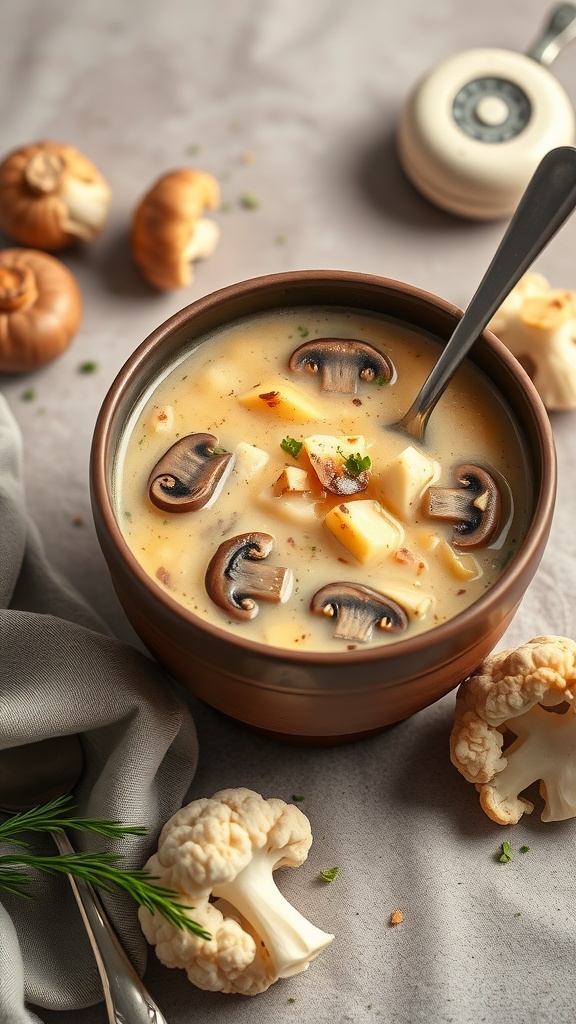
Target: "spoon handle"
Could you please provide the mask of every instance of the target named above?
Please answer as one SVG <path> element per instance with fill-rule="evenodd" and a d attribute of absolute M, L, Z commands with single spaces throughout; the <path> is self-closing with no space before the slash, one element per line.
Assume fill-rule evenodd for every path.
<path fill-rule="evenodd" d="M 101 979 L 110 1024 L 167 1024 L 166 1020 L 138 976 L 121 945 L 92 886 L 69 875 L 68 878 L 81 914 L 94 954 Z M 61 854 L 73 853 L 74 849 L 64 834 L 53 833 L 53 838 Z"/>
<path fill-rule="evenodd" d="M 571 213 L 576 205 L 576 147 L 560 147 L 550 151 L 539 164 L 522 197 L 503 238 L 474 296 L 411 407 L 399 423 L 415 439 L 422 441 L 429 416 L 464 357 L 511 290 Z"/>

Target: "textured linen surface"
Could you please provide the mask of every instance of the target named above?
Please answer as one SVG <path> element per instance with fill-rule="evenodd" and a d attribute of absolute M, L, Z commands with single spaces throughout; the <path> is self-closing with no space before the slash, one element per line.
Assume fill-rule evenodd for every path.
<path fill-rule="evenodd" d="M 64 733 L 81 735 L 86 768 L 74 795 L 78 813 L 147 825 L 151 834 L 116 842 L 109 847 L 124 856 L 124 865 L 139 868 L 148 856 L 160 825 L 180 804 L 194 773 L 197 759 L 196 732 L 189 712 L 163 674 L 140 652 L 106 634 L 105 626 L 79 596 L 49 568 L 35 529 L 27 517 L 21 480 L 20 434 L 4 399 L 0 394 L 0 750 Z M 31 1003 L 52 1008 L 77 1008 L 102 1000 L 101 988 L 79 913 L 65 878 L 42 878 L 33 883 L 34 903 L 3 894 L 0 910 L 0 1020 L 12 1023 L 37 1020 L 24 1009 L 23 992 Z M 111 917 L 136 967 L 144 970 L 145 946 L 132 901 L 120 896 L 104 899 Z M 53 844 L 32 840 L 35 851 L 57 853 Z M 92 848 L 102 848 L 102 839 L 91 837 Z"/>
<path fill-rule="evenodd" d="M 113 196 L 109 222 L 98 241 L 59 254 L 79 280 L 84 300 L 83 326 L 65 354 L 37 373 L 0 377 L 0 384 L 24 437 L 26 497 L 51 563 L 80 591 L 117 637 L 139 644 L 115 596 L 92 523 L 87 478 L 89 448 L 98 409 L 114 377 L 138 344 L 165 319 L 199 297 L 241 279 L 289 270 L 338 268 L 398 279 L 442 296 L 461 308 L 469 301 L 504 232 L 503 222 L 474 223 L 445 214 L 428 203 L 406 181 L 396 157 L 395 134 L 400 112 L 417 79 L 458 50 L 493 46 L 526 52 L 542 26 L 547 9 L 541 0 L 177 0 L 13 0 L 3 5 L 0 39 L 0 118 L 3 151 L 40 138 L 56 138 L 82 149 L 109 179 Z M 303 867 L 277 871 L 279 888 L 310 921 L 337 937 L 308 970 L 252 999 L 197 991 L 181 971 L 165 969 L 151 952 L 144 980 L 170 1024 L 500 1024 L 574 1024 L 576 1018 L 575 821 L 543 825 L 536 811 L 512 828 L 501 828 L 482 815 L 476 792 L 449 763 L 448 750 L 454 694 L 384 734 L 343 747 L 303 748 L 257 736 L 190 698 L 200 742 L 199 765 L 187 798 L 205 797 L 226 786 L 244 785 L 285 800 L 301 793 L 315 840 Z M 221 181 L 223 208 L 211 214 L 221 226 L 221 240 L 211 259 L 197 264 L 191 286 L 160 294 L 145 285 L 131 259 L 128 242 L 131 213 L 141 196 L 166 170 L 191 165 L 204 168 Z M 510 648 L 544 632 L 576 636 L 576 534 L 575 527 L 576 413 L 552 416 L 559 457 L 559 492 L 553 528 L 543 562 L 501 646 Z M 576 218 L 571 219 L 539 259 L 537 268 L 557 287 L 576 288 Z M 103 1004 L 78 1012 L 35 1010 L 45 1024 L 107 1024 Z M 575 41 L 560 54 L 550 70 L 576 99 Z M 341 876 L 329 886 L 318 883 L 318 871 L 338 864 Z M 503 838 L 513 843 L 514 858 L 503 866 L 495 857 Z M 55 957 L 52 923 L 41 957 Z M 405 912 L 402 926 L 387 925 L 394 909 Z M 84 360 L 99 364 L 91 375 L 77 372 Z"/>

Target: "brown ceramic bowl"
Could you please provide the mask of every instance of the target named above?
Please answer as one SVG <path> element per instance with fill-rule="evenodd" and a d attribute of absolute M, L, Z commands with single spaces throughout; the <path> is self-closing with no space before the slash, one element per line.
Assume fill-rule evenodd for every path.
<path fill-rule="evenodd" d="M 91 460 L 91 488 L 96 529 L 117 593 L 129 620 L 148 648 L 183 686 L 220 711 L 250 726 L 287 739 L 315 742 L 336 742 L 371 733 L 403 719 L 443 696 L 474 670 L 504 634 L 541 559 L 548 536 L 554 505 L 556 476 L 554 443 L 546 411 L 526 374 L 502 344 L 488 331 L 476 342 L 470 358 L 496 385 L 516 417 L 530 456 L 533 481 L 532 510 L 526 536 L 514 559 L 487 593 L 454 618 L 422 634 L 385 646 L 336 653 L 302 652 L 273 647 L 236 636 L 205 622 L 177 603 L 143 571 L 121 535 L 111 497 L 112 466 L 124 426 L 138 398 L 192 336 L 203 335 L 239 317 L 289 306 L 334 305 L 392 316 L 445 342 L 459 320 L 460 311 L 440 298 L 396 281 L 346 272 L 306 271 L 264 277 L 226 287 L 191 304 L 166 321 L 135 351 L 119 373 L 104 402 L 96 425 Z"/>

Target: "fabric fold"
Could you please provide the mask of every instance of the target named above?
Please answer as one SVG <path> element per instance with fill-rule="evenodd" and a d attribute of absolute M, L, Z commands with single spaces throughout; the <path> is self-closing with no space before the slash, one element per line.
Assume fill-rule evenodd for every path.
<path fill-rule="evenodd" d="M 104 624 L 72 586 L 49 566 L 36 528 L 27 515 L 22 480 L 22 455 L 19 431 L 5 400 L 0 394 L 0 750 L 65 734 L 80 735 L 85 769 L 72 795 L 77 813 L 147 826 L 147 835 L 112 842 L 99 837 L 75 834 L 71 837 L 76 849 L 106 849 L 122 855 L 124 867 L 140 867 L 149 855 L 163 822 L 182 804 L 196 769 L 198 750 L 195 726 L 187 707 L 171 679 L 146 655 L 109 635 Z M 38 1024 L 39 1018 L 25 1004 L 59 1010 L 78 1009 L 102 1000 L 100 978 L 67 879 L 35 875 L 32 884 L 33 902 L 0 891 L 0 1018 L 4 1024 Z M 138 925 L 136 904 L 120 893 L 101 897 L 112 922 L 137 971 L 144 971 L 147 946 Z M 55 854 L 57 850 L 49 836 L 29 837 L 34 853 Z"/>

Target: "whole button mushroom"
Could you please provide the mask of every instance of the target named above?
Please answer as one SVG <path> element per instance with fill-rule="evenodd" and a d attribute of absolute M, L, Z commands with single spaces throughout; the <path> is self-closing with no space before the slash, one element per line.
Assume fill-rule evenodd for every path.
<path fill-rule="evenodd" d="M 135 211 L 132 227 L 132 254 L 145 279 L 156 288 L 167 290 L 187 286 L 193 279 L 192 265 L 195 260 L 210 257 L 219 240 L 219 225 L 212 220 L 202 216 L 205 209 L 217 209 L 221 200 L 218 181 L 211 175 L 201 170 L 188 168 L 176 170 L 163 175 L 145 195 Z"/>
<path fill-rule="evenodd" d="M 288 568 L 265 564 L 263 560 L 271 553 L 275 539 L 269 534 L 254 532 L 231 537 L 220 545 L 209 563 L 205 578 L 206 590 L 213 602 L 220 607 L 230 616 L 238 620 L 252 620 L 259 612 L 258 600 L 284 604 L 290 597 L 293 587 L 293 572 Z"/>
<path fill-rule="evenodd" d="M 336 618 L 335 638 L 365 643 L 371 640 L 375 627 L 393 634 L 404 631 L 408 625 L 408 618 L 403 608 L 397 603 L 382 593 L 362 584 L 346 582 L 335 582 L 325 586 L 315 593 L 311 601 L 310 607 L 311 613 Z"/>
<path fill-rule="evenodd" d="M 43 252 L 23 249 L 8 249 L 0 252 L 0 372 L 25 372 L 36 368 L 59 356 L 67 347 L 79 328 L 82 316 L 82 300 L 80 290 L 73 276 L 60 260 Z"/>
<path fill-rule="evenodd" d="M 498 527 L 501 513 L 501 495 L 497 483 L 488 471 L 476 465 L 464 464 L 457 467 L 455 474 L 459 486 L 455 488 L 431 487 L 425 492 L 422 502 L 423 512 L 430 517 L 455 523 L 452 533 L 451 542 L 455 547 L 471 549 L 487 545 L 493 537 Z"/>
<path fill-rule="evenodd" d="M 23 245 L 54 251 L 70 246 L 80 240 L 91 241 L 99 235 L 107 219 L 110 200 L 110 189 L 106 181 L 93 163 L 74 147 L 55 142 L 45 141 L 25 146 L 10 153 L 0 165 L 0 228 Z"/>
<path fill-rule="evenodd" d="M 188 512 L 210 507 L 216 500 L 233 465 L 235 455 L 218 447 L 218 437 L 208 433 L 195 433 L 180 439 L 163 455 L 150 474 L 148 485 L 149 496 L 152 503 L 162 510 L 170 512 Z"/>
<path fill-rule="evenodd" d="M 321 338 L 302 344 L 291 354 L 289 361 L 289 368 L 292 372 L 299 373 L 307 372 L 311 374 L 320 373 L 322 390 L 330 392 L 352 394 L 356 393 L 359 380 L 370 382 L 378 380 L 389 384 L 394 374 L 394 369 L 390 360 L 373 346 L 363 341 L 351 339 Z"/>

